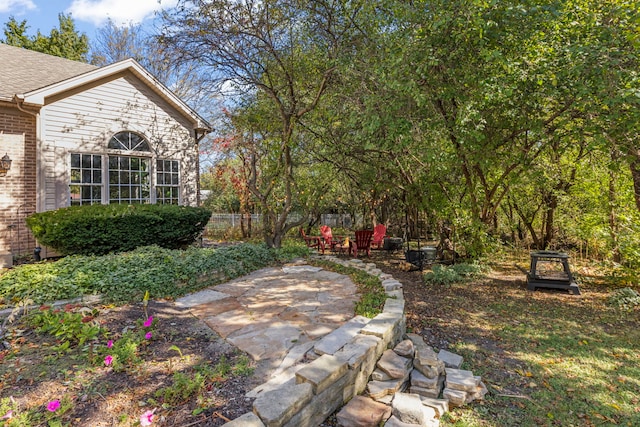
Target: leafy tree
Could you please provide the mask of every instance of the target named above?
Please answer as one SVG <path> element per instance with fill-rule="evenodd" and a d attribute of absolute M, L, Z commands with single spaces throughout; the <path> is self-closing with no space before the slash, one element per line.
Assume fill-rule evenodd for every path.
<path fill-rule="evenodd" d="M 351 15 L 357 13 L 359 2 L 334 1 L 302 2 L 293 0 L 243 1 L 220 0 L 202 1 L 180 1 L 175 13 L 165 15 L 164 43 L 174 49 L 177 56 L 204 64 L 212 81 L 229 84 L 244 95 L 244 100 L 259 105 L 251 119 L 237 122 L 252 125 L 238 130 L 240 141 L 245 148 L 250 172 L 248 188 L 258 201 L 264 218 L 263 229 L 265 241 L 269 247 L 279 247 L 286 232 L 300 223 L 286 221 L 295 205 L 295 158 L 299 141 L 296 135 L 301 119 L 318 107 L 336 69 L 336 59 L 343 49 L 348 48 L 348 40 L 351 33 Z M 258 158 L 258 153 L 268 154 Z"/>
<path fill-rule="evenodd" d="M 38 30 L 36 35 L 31 37 L 26 34 L 28 27 L 26 19 L 18 23 L 13 16 L 5 25 L 4 33 L 5 39 L 1 41 L 7 44 L 73 60 L 87 62 L 88 44 L 88 37 L 84 34 L 79 34 L 75 27 L 75 24 L 70 15 L 58 14 L 59 27 L 51 30 L 49 36 L 45 36 Z"/>

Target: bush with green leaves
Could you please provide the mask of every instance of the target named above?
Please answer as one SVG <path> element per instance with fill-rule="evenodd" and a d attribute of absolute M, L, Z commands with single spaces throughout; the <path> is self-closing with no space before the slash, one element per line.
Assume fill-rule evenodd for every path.
<path fill-rule="evenodd" d="M 629 311 L 640 305 L 640 294 L 632 288 L 627 287 L 623 288 L 617 289 L 609 296 L 608 301 L 609 305 L 620 309 Z"/>
<path fill-rule="evenodd" d="M 55 309 L 44 306 L 38 311 L 31 315 L 28 319 L 29 324 L 36 328 L 37 332 L 51 335 L 55 337 L 64 345 L 68 348 L 72 345 L 80 347 L 96 338 L 103 330 L 94 318 L 97 313 L 95 309 L 82 312 L 73 311 L 74 307 L 68 304 L 64 309 Z"/>
<path fill-rule="evenodd" d="M 127 302 L 141 300 L 148 289 L 152 298 L 175 298 L 216 283 L 238 277 L 281 260 L 285 260 L 310 254 L 308 248 L 299 246 L 284 250 L 270 250 L 263 244 L 241 244 L 216 249 L 190 247 L 185 250 L 173 250 L 152 246 L 142 247 L 129 252 L 102 256 L 68 256 L 57 261 L 18 266 L 0 276 L 0 307 L 16 304 L 29 297 L 36 304 L 94 294 L 101 294 L 104 302 Z"/>
<path fill-rule="evenodd" d="M 480 264 L 470 264 L 462 263 L 449 266 L 437 264 L 433 266 L 432 271 L 427 272 L 423 275 L 423 279 L 426 284 L 451 285 L 451 284 L 463 282 L 482 276 L 487 271 L 487 267 Z"/>
<path fill-rule="evenodd" d="M 212 213 L 204 208 L 170 205 L 113 205 L 92 205 L 74 206 L 33 214 L 26 219 L 27 224 L 39 243 L 53 249 L 63 255 L 77 254 L 88 255 L 101 255 L 113 252 L 129 251 L 141 246 L 156 245 L 171 249 L 183 248 L 193 243 L 202 232 Z"/>

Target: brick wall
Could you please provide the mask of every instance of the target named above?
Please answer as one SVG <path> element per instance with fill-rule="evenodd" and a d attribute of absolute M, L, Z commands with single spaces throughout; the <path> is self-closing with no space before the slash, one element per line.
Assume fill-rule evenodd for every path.
<path fill-rule="evenodd" d="M 15 108 L 0 106 L 0 158 L 7 153 L 12 160 L 11 168 L 5 177 L 0 177 L 0 253 L 10 252 L 15 256 L 23 254 L 32 254 L 36 241 L 26 227 L 24 220 L 25 216 L 36 211 L 36 121 L 34 116 L 20 111 Z"/>

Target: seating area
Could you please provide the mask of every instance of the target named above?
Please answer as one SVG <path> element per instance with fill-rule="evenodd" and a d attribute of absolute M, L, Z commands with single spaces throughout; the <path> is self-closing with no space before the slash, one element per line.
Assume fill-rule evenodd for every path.
<path fill-rule="evenodd" d="M 354 231 L 353 235 L 344 236 L 334 235 L 331 227 L 327 225 L 323 225 L 319 227 L 320 232 L 320 236 L 311 235 L 307 235 L 302 227 L 300 229 L 300 234 L 308 247 L 313 248 L 324 254 L 326 250 L 334 254 L 352 256 L 357 258 L 360 254 L 370 257 L 372 249 L 383 249 L 384 240 L 388 237 L 386 233 L 387 229 L 384 224 L 378 224 L 372 229 L 364 229 Z"/>

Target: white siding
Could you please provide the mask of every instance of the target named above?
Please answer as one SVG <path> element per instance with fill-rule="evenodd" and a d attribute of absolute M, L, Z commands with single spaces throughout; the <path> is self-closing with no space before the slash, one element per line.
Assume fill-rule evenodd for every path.
<path fill-rule="evenodd" d="M 132 75 L 128 74 L 115 79 L 98 84 L 49 103 L 41 110 L 42 165 L 45 175 L 45 210 L 68 206 L 69 160 L 71 152 L 99 154 L 105 153 L 109 139 L 116 133 L 122 131 L 132 131 L 143 135 L 149 142 L 155 158 L 180 160 L 181 204 L 196 205 L 197 151 L 191 124 L 145 85 Z"/>

